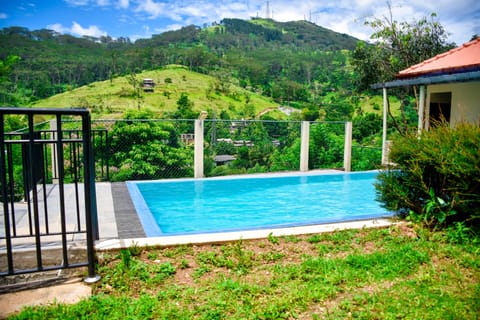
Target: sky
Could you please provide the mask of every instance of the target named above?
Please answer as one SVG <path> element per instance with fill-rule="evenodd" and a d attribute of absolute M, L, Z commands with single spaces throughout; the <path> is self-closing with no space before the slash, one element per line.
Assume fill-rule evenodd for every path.
<path fill-rule="evenodd" d="M 157 34 L 170 30 L 175 30 L 188 25 L 207 26 L 214 22 L 219 22 L 224 18 L 233 18 L 248 19 L 252 17 L 268 17 L 278 21 L 308 20 L 328 29 L 348 34 L 363 40 L 368 40 L 373 30 L 364 24 L 365 19 L 376 17 L 381 18 L 388 14 L 387 1 L 366 0 L 231 0 L 0 0 L 0 28 L 15 26 L 25 27 L 31 30 L 48 29 L 77 36 L 109 36 L 113 38 L 126 37 L 133 41 L 140 38 L 150 38 L 153 34 Z M 433 1 L 411 0 L 390 0 L 394 20 L 411 22 L 422 17 L 429 17 L 432 12 L 437 14 L 437 19 L 450 34 L 448 41 L 460 45 L 470 40 L 474 34 L 480 34 L 480 0 L 437 0 Z"/>

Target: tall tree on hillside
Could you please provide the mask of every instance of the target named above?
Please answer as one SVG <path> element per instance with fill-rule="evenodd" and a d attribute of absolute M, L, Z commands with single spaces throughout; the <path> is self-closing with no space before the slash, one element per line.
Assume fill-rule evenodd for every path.
<path fill-rule="evenodd" d="M 391 2 L 387 2 L 388 14 L 380 18 L 376 17 L 364 23 L 374 31 L 370 37 L 374 42 L 373 46 L 362 42 L 358 44 L 353 54 L 353 64 L 357 77 L 359 89 L 368 89 L 370 85 L 374 83 L 392 80 L 399 71 L 415 64 L 419 63 L 440 53 L 447 51 L 455 45 L 447 42 L 448 33 L 445 29 L 437 20 L 435 12 L 428 17 L 424 17 L 416 21 L 408 22 L 395 20 L 393 16 Z M 402 118 L 399 124 L 391 114 L 396 129 L 401 133 L 408 131 L 405 107 L 402 103 Z M 418 100 L 417 89 L 413 86 L 413 93 L 417 102 L 416 106 L 418 109 Z M 406 95 L 403 91 L 400 95 Z M 403 102 L 409 99 L 402 99 Z"/>
<path fill-rule="evenodd" d="M 20 59 L 20 57 L 15 55 L 9 55 L 6 59 L 2 60 L 0 58 L 0 102 L 4 104 L 11 104 L 16 105 L 16 98 L 14 94 L 15 88 L 15 84 L 12 82 L 10 77 L 14 66 Z"/>
<path fill-rule="evenodd" d="M 425 60 L 450 49 L 456 45 L 447 42 L 448 33 L 445 29 L 437 20 L 437 15 L 433 12 L 429 18 L 424 17 L 416 21 L 409 22 L 403 21 L 400 22 L 394 19 L 392 11 L 391 3 L 387 2 L 388 10 L 389 14 L 380 18 L 376 17 L 370 20 L 365 21 L 365 24 L 373 29 L 373 33 L 370 37 L 374 42 L 373 46 L 360 42 L 354 52 L 353 59 L 354 68 L 360 76 L 359 85 L 366 89 L 371 83 L 391 80 L 397 72 L 410 66 Z M 372 68 L 376 71 L 372 73 Z"/>

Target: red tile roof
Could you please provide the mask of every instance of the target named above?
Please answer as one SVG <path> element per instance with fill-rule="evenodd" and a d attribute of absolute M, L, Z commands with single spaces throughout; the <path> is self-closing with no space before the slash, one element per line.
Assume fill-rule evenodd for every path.
<path fill-rule="evenodd" d="M 480 38 L 468 42 L 463 45 L 424 61 L 399 72 L 396 78 L 411 78 L 429 74 L 448 73 L 454 73 L 460 71 L 467 71 L 480 70 Z"/>

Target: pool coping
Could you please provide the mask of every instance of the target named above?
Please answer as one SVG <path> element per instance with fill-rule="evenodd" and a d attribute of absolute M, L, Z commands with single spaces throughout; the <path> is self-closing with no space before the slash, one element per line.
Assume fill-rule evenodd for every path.
<path fill-rule="evenodd" d="M 96 250 L 109 250 L 127 248 L 133 246 L 153 246 L 164 247 L 180 245 L 196 245 L 228 242 L 242 240 L 250 240 L 267 238 L 270 236 L 280 236 L 310 234 L 323 233 L 351 229 L 378 228 L 387 227 L 398 223 L 394 218 L 381 218 L 379 219 L 373 219 L 334 223 L 294 227 L 267 229 L 226 232 L 196 234 L 184 235 L 149 237 L 122 239 L 109 239 L 97 242 L 95 246 Z"/>

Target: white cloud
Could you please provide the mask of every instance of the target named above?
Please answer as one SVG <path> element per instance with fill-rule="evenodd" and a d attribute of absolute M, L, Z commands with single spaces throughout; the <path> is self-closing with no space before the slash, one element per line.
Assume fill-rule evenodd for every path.
<path fill-rule="evenodd" d="M 127 9 L 129 6 L 129 0 L 119 0 L 117 6 L 118 8 Z"/>
<path fill-rule="evenodd" d="M 166 31 L 182 29 L 180 28 L 184 27 L 184 25 L 178 24 L 170 24 L 172 25 L 168 25 L 163 28 L 155 28 L 154 30 L 156 34 L 162 33 Z"/>
<path fill-rule="evenodd" d="M 59 33 L 69 33 L 81 36 L 89 36 L 96 37 L 107 36 L 108 34 L 104 31 L 103 31 L 97 26 L 92 25 L 87 28 L 82 27 L 80 24 L 74 21 L 71 27 L 70 28 L 66 27 L 61 24 L 57 23 L 55 24 L 47 25 L 47 29 L 53 30 Z"/>
<path fill-rule="evenodd" d="M 98 6 L 102 6 L 103 7 L 108 6 L 110 5 L 110 1 L 108 0 L 97 0 L 96 2 Z"/>
<path fill-rule="evenodd" d="M 94 25 L 92 25 L 87 28 L 82 27 L 81 25 L 74 21 L 72 25 L 71 32 L 82 36 L 86 35 L 87 36 L 98 37 L 107 35 L 107 33 L 103 31 L 98 27 Z"/>
<path fill-rule="evenodd" d="M 0 13 L 0 19 L 7 19 L 8 17 L 9 16 L 5 13 Z"/>
<path fill-rule="evenodd" d="M 55 24 L 47 25 L 46 28 L 57 32 L 60 33 L 66 33 L 70 32 L 70 29 L 65 27 L 58 23 Z"/>
<path fill-rule="evenodd" d="M 83 6 L 88 5 L 90 1 L 88 0 L 63 0 L 67 3 L 73 6 Z"/>
<path fill-rule="evenodd" d="M 166 14 L 165 8 L 165 4 L 163 3 L 158 3 L 152 0 L 143 0 L 145 1 L 141 1 L 135 10 L 137 12 L 146 13 L 152 19 L 154 19 L 158 17 Z"/>
<path fill-rule="evenodd" d="M 122 14 L 118 16 L 118 21 L 122 23 L 123 24 L 135 24 L 136 22 L 136 20 L 134 16 L 130 14 Z"/>

